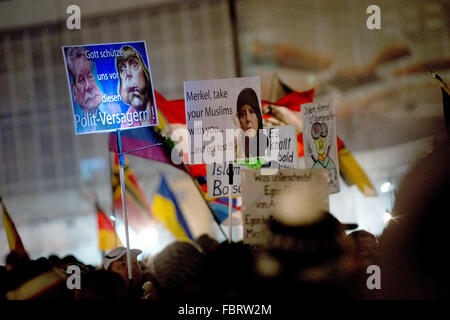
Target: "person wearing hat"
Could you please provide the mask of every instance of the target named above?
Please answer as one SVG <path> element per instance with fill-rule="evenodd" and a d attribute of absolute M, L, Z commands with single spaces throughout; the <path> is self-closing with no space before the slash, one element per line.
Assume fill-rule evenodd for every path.
<path fill-rule="evenodd" d="M 144 298 L 149 300 L 178 299 L 194 299 L 201 293 L 200 282 L 205 266 L 205 257 L 193 244 L 182 241 L 175 241 L 168 245 L 158 253 L 150 258 L 149 263 L 149 271 L 151 275 L 151 280 L 144 285 Z"/>
<path fill-rule="evenodd" d="M 103 268 L 108 271 L 114 272 L 120 275 L 124 281 L 126 289 L 129 294 L 133 296 L 138 296 L 141 289 L 142 271 L 139 263 L 136 257 L 142 253 L 142 251 L 138 249 L 130 249 L 131 259 L 131 265 L 133 282 L 132 283 L 132 288 L 130 288 L 130 284 L 128 275 L 127 260 L 127 251 L 125 247 L 117 247 L 106 254 L 103 260 Z"/>
<path fill-rule="evenodd" d="M 297 214 L 292 216 L 280 211 L 271 219 L 268 225 L 270 231 L 264 250 L 258 252 L 256 258 L 257 274 L 271 286 L 270 292 L 278 292 L 278 295 L 288 299 L 313 298 L 324 298 L 328 299 L 341 298 L 353 298 L 357 290 L 349 261 L 348 243 L 344 231 L 356 226 L 342 223 L 328 211 L 319 210 L 308 214 Z M 279 292 L 291 292 L 294 287 L 296 294 L 283 295 Z"/>

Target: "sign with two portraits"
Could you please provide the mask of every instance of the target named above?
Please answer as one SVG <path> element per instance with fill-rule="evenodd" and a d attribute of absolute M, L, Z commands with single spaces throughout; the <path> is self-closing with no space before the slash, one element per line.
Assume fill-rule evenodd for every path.
<path fill-rule="evenodd" d="M 108 132 L 124 129 L 158 125 L 157 112 L 151 74 L 145 41 L 136 42 L 67 46 L 62 47 L 65 62 L 69 92 L 72 104 L 75 130 L 76 135 L 84 134 Z"/>

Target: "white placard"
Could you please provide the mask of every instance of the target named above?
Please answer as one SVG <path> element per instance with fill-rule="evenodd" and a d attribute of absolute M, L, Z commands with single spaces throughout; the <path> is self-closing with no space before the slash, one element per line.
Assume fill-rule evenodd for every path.
<path fill-rule="evenodd" d="M 229 190 L 229 164 L 219 163 L 207 164 L 207 179 L 208 197 L 211 198 L 223 197 L 228 196 Z M 241 172 L 244 168 L 240 165 L 233 163 L 233 196 L 241 195 Z"/>
<path fill-rule="evenodd" d="M 237 129 L 241 129 L 243 133 L 251 129 L 255 132 L 262 127 L 262 117 L 260 91 L 260 77 L 245 77 L 240 78 L 205 80 L 184 82 L 184 92 L 186 112 L 186 123 L 189 139 L 189 164 L 201 164 L 226 163 L 236 159 L 236 142 L 239 136 L 235 134 Z"/>
<path fill-rule="evenodd" d="M 329 193 L 336 193 L 340 191 L 339 170 L 336 131 L 336 119 L 334 105 L 332 100 L 326 100 L 318 102 L 303 104 L 301 112 L 303 119 L 303 135 L 305 159 L 306 168 L 314 168 L 312 169 L 323 168 L 328 169 L 329 173 Z"/>
<path fill-rule="evenodd" d="M 277 168 L 297 168 L 298 162 L 296 130 L 295 126 L 289 125 L 291 126 L 280 126 L 268 127 L 263 129 L 264 134 L 269 138 L 268 148 L 265 153 L 266 155 L 264 167 Z"/>
<path fill-rule="evenodd" d="M 298 163 L 297 148 L 296 131 L 294 126 L 276 126 L 262 129 L 261 139 L 268 138 L 268 143 L 259 145 L 267 146 L 264 157 L 262 157 L 264 162 L 263 168 L 296 168 Z M 207 164 L 207 174 L 208 196 L 210 198 L 228 196 L 229 186 L 229 179 L 228 174 L 230 165 L 221 163 Z M 241 195 L 241 173 L 247 166 L 233 163 L 233 196 Z"/>
<path fill-rule="evenodd" d="M 270 234 L 268 225 L 275 216 L 285 223 L 292 224 L 306 224 L 312 222 L 324 211 L 329 211 L 328 176 L 327 170 L 323 169 L 280 169 L 277 174 L 271 175 L 262 175 L 259 170 L 243 170 L 241 174 L 242 176 L 242 210 L 243 232 L 243 242 L 249 244 L 253 247 L 263 247 L 266 243 Z"/>

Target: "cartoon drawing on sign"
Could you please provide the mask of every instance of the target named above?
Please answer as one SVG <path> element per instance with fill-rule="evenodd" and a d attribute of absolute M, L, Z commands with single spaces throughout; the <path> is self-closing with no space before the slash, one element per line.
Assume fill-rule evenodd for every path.
<path fill-rule="evenodd" d="M 322 168 L 328 169 L 329 183 L 329 193 L 336 193 L 340 191 L 339 174 L 339 160 L 337 154 L 336 119 L 334 106 L 332 100 L 325 100 L 320 102 L 304 104 L 301 111 L 303 118 L 303 134 L 305 158 L 305 163 L 307 168 L 321 169 Z"/>
<path fill-rule="evenodd" d="M 257 95 L 253 89 L 249 88 L 245 88 L 239 93 L 237 101 L 237 115 L 240 127 L 245 134 L 245 138 L 238 145 L 238 158 L 248 158 L 251 156 L 259 156 L 255 153 L 254 155 L 252 148 L 250 146 L 254 143 L 258 143 L 258 131 L 263 128 L 262 116 Z"/>
<path fill-rule="evenodd" d="M 74 104 L 74 113 L 77 133 L 81 133 L 107 129 L 117 128 L 117 125 L 110 125 L 102 126 L 95 121 L 99 118 L 99 112 L 105 113 L 113 113 L 119 106 L 102 102 L 102 93 L 97 83 L 93 70 L 95 67 L 92 62 L 87 56 L 87 50 L 83 47 L 71 47 L 66 50 L 66 58 Z"/>
<path fill-rule="evenodd" d="M 310 154 L 314 162 L 312 168 L 325 168 L 332 172 L 334 180 L 337 175 L 336 166 L 333 160 L 329 156 L 329 152 L 331 148 L 331 145 L 328 145 L 328 149 L 327 147 L 328 125 L 324 122 L 315 122 L 311 128 L 311 135 L 314 140 L 314 143 L 317 154 L 317 159 L 314 158 L 314 155 Z"/>
<path fill-rule="evenodd" d="M 139 52 L 131 46 L 127 45 L 120 48 L 122 55 L 116 56 L 116 69 L 119 75 L 118 91 L 124 103 L 130 106 L 127 113 L 138 111 L 139 112 L 141 121 L 136 119 L 130 127 L 140 126 L 142 124 L 154 123 L 155 117 L 154 106 L 152 93 L 150 73 Z M 122 127 L 127 124 L 123 122 Z"/>
<path fill-rule="evenodd" d="M 157 114 L 150 69 L 146 51 L 145 41 L 138 42 L 79 45 L 62 47 L 66 67 L 68 88 L 74 117 L 75 135 L 110 132 L 120 129 L 157 125 Z"/>

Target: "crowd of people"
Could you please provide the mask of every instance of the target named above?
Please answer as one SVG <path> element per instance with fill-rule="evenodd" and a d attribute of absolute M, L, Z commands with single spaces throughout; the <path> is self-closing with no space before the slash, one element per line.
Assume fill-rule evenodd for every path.
<path fill-rule="evenodd" d="M 86 265 L 72 256 L 59 257 L 55 255 L 32 260 L 13 251 L 6 257 L 4 266 L 0 266 L 0 299 L 26 299 L 41 298 L 79 300 L 102 300 L 143 299 L 155 301 L 230 301 L 244 299 L 263 301 L 310 299 L 387 299 L 448 298 L 448 278 L 443 261 L 446 250 L 446 229 L 448 225 L 450 178 L 450 149 L 447 144 L 438 147 L 407 174 L 399 188 L 394 209 L 396 218 L 387 227 L 380 238 L 364 230 L 349 231 L 331 214 L 326 212 L 313 223 L 306 225 L 288 225 L 274 218 L 269 225 L 270 235 L 265 247 L 256 249 L 242 242 L 219 242 L 206 234 L 199 236 L 192 242 L 175 241 L 153 256 L 141 257 L 141 250 L 131 249 L 132 282 L 129 281 L 126 249 L 122 247 L 116 248 L 105 255 L 101 266 Z M 75 267 L 80 273 L 78 287 L 70 288 L 68 279 L 72 275 L 66 271 Z"/>
<path fill-rule="evenodd" d="M 332 215 L 328 214 L 317 225 L 305 227 L 293 227 L 274 222 L 272 226 L 273 232 L 273 247 L 266 249 L 253 249 L 248 245 L 241 242 L 229 243 L 225 241 L 220 243 L 205 233 L 193 242 L 174 241 L 158 253 L 138 260 L 142 252 L 137 249 L 131 249 L 132 282 L 129 281 L 126 248 L 118 247 L 105 255 L 101 266 L 86 265 L 71 255 L 61 258 L 55 255 L 32 260 L 12 252 L 6 258 L 6 265 L 0 268 L 0 291 L 2 299 L 25 299 L 40 298 L 86 300 L 147 299 L 155 301 L 174 300 L 218 301 L 244 298 L 260 299 L 279 298 L 285 291 L 297 295 L 337 296 L 358 297 L 358 281 L 365 281 L 362 276 L 367 265 L 379 263 L 379 247 L 376 237 L 364 231 L 356 231 L 346 236 L 342 226 Z M 70 278 L 74 265 L 80 273 L 78 288 Z"/>

